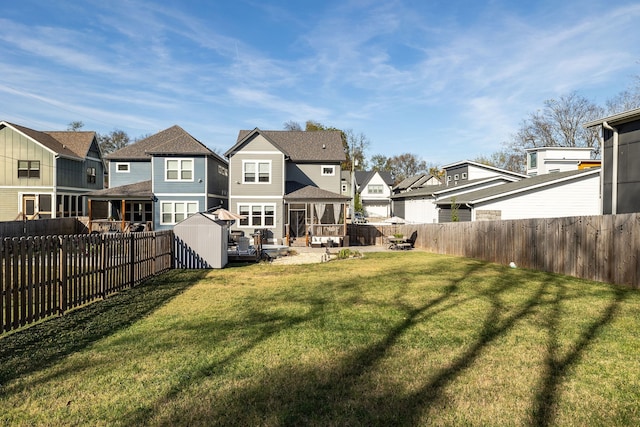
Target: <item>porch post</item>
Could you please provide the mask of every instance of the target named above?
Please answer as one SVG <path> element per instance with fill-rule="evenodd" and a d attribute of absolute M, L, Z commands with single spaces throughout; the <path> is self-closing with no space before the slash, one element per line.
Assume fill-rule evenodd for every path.
<path fill-rule="evenodd" d="M 125 209 L 126 206 L 125 199 L 122 199 L 121 202 L 121 231 L 124 232 L 125 230 L 125 218 L 126 214 Z"/>
<path fill-rule="evenodd" d="M 88 225 L 89 233 L 91 233 L 92 229 L 92 199 L 88 199 L 87 203 L 88 211 Z M 77 209 L 77 205 L 76 203 L 76 207 Z"/>

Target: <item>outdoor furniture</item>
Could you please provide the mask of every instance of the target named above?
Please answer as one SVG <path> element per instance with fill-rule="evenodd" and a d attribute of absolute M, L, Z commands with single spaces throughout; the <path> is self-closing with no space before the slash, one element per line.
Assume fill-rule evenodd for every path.
<path fill-rule="evenodd" d="M 389 244 L 388 248 L 392 250 L 407 250 L 412 248 L 413 246 L 411 239 L 404 236 L 401 237 L 389 236 L 387 238 Z"/>

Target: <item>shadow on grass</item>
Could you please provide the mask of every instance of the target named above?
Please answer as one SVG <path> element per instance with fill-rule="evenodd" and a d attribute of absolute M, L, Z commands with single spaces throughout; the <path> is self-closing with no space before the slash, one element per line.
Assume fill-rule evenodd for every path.
<path fill-rule="evenodd" d="M 3 392 L 2 385 L 13 379 L 42 369 L 58 361 L 63 357 L 80 350 L 97 341 L 129 326 L 165 304 L 174 297 L 188 288 L 207 274 L 206 270 L 189 271 L 174 270 L 152 279 L 136 287 L 119 293 L 100 301 L 0 338 L 0 396 Z"/>
<path fill-rule="evenodd" d="M 559 337 L 558 332 L 561 326 L 561 305 L 565 297 L 565 289 L 561 284 L 552 302 L 551 313 L 547 320 L 548 341 L 545 362 L 545 370 L 540 381 L 540 391 L 536 397 L 533 410 L 535 426 L 548 426 L 554 424 L 554 410 L 558 400 L 558 388 L 570 370 L 581 358 L 588 346 L 596 339 L 603 328 L 614 320 L 621 304 L 632 290 L 619 287 L 613 287 L 614 297 L 598 318 L 589 324 L 575 342 L 570 351 L 563 355 L 560 350 Z"/>
<path fill-rule="evenodd" d="M 126 426 L 153 423 L 165 425 L 180 424 L 198 425 L 219 424 L 256 425 L 419 425 L 432 413 L 447 406 L 446 387 L 471 368 L 492 343 L 512 331 L 518 322 L 542 309 L 553 313 L 547 320 L 549 340 L 545 371 L 540 373 L 539 393 L 532 396 L 531 418 L 521 422 L 542 426 L 553 424 L 555 406 L 560 398 L 558 388 L 569 368 L 577 362 L 602 329 L 612 321 L 627 292 L 620 288 L 611 291 L 612 298 L 599 316 L 583 328 L 568 352 L 562 356 L 558 355 L 556 335 L 560 320 L 558 305 L 566 298 L 556 276 L 547 274 L 541 282 L 539 273 L 522 273 L 517 280 L 507 273 L 491 279 L 491 284 L 477 293 L 458 293 L 460 284 L 479 270 L 487 268 L 488 263 L 472 263 L 440 290 L 440 294 L 416 307 L 403 303 L 402 292 L 390 303 L 404 312 L 403 320 L 389 328 L 384 337 L 328 366 L 284 366 L 259 375 L 265 379 L 260 383 L 245 381 L 205 403 L 192 401 L 183 392 L 203 381 L 279 332 L 322 316 L 328 300 L 305 301 L 314 308 L 304 316 L 272 318 L 261 313 L 247 316 L 246 322 L 260 329 L 262 333 L 224 359 L 200 368 L 151 405 L 131 412 L 121 420 Z M 421 386 L 409 392 L 399 390 L 376 393 L 377 384 L 369 383 L 369 377 L 405 333 L 415 326 L 429 321 L 436 315 L 474 299 L 481 299 L 491 305 L 485 317 L 478 319 L 480 326 L 476 341 L 464 346 L 456 357 L 424 381 Z M 537 288 L 527 290 L 526 297 L 517 304 L 507 304 L 503 299 L 510 290 L 523 287 L 531 278 L 538 278 Z M 383 280 L 400 284 L 403 271 L 389 271 Z M 168 412 L 166 417 L 156 415 L 159 409 L 175 402 L 181 410 Z M 351 282 L 338 285 L 358 288 L 366 278 L 356 278 Z M 439 266 L 435 263 L 424 274 L 447 268 L 446 262 Z"/>

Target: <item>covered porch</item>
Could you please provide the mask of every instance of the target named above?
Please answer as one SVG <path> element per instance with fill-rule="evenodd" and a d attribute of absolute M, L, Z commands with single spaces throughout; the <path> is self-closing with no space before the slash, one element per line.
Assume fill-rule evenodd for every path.
<path fill-rule="evenodd" d="M 154 207 L 154 196 L 151 190 L 151 180 L 143 182 L 96 191 L 87 194 L 88 204 L 88 226 L 89 232 L 124 232 L 147 231 L 153 230 Z"/>
<path fill-rule="evenodd" d="M 312 186 L 305 186 L 285 195 L 284 202 L 285 228 L 286 243 L 290 246 L 310 246 L 317 247 L 344 246 L 348 245 L 347 230 L 347 223 L 346 219 L 350 198 Z"/>

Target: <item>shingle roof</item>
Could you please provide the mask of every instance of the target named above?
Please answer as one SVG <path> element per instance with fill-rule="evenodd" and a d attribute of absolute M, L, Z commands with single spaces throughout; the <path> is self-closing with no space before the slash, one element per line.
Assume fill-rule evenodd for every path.
<path fill-rule="evenodd" d="M 101 199 L 99 198 L 112 199 L 130 199 L 134 198 L 145 199 L 150 199 L 153 197 L 152 186 L 152 181 L 149 180 L 136 183 L 115 187 L 95 191 L 85 194 L 90 198 Z"/>
<path fill-rule="evenodd" d="M 83 160 L 86 154 L 84 155 L 79 154 L 74 150 L 78 148 L 74 142 L 73 147 L 67 146 L 66 143 L 59 140 L 51 134 L 64 134 L 68 133 L 71 134 L 76 133 L 71 131 L 67 132 L 52 132 L 50 133 L 38 131 L 22 126 L 7 122 L 0 122 L 10 126 L 41 144 L 53 152 L 63 156 L 79 160 Z"/>
<path fill-rule="evenodd" d="M 512 177 L 500 176 L 499 175 L 490 177 L 461 181 L 457 185 L 447 184 L 431 185 L 418 188 L 412 190 L 392 195 L 391 198 L 396 199 L 409 198 L 421 196 L 442 195 L 448 192 L 458 192 L 463 189 L 481 184 L 485 184 L 494 181 L 512 182 L 517 178 Z"/>
<path fill-rule="evenodd" d="M 268 130 L 264 131 L 257 128 L 253 130 L 240 130 L 236 144 L 229 150 L 225 154 L 227 157 L 239 147 L 243 142 L 254 134 L 259 134 L 263 136 L 273 144 L 294 162 L 341 162 L 347 160 L 342 142 L 342 135 L 340 131 L 278 131 Z"/>
<path fill-rule="evenodd" d="M 350 197 L 328 191 L 315 186 L 302 184 L 298 182 L 290 181 L 286 181 L 286 193 L 284 198 L 288 201 L 293 200 L 338 200 L 343 201 L 350 200 Z"/>
<path fill-rule="evenodd" d="M 534 188 L 547 186 L 564 181 L 575 179 L 593 174 L 599 173 L 599 168 L 590 168 L 592 169 L 576 170 L 544 174 L 535 176 L 517 181 L 503 184 L 482 189 L 461 194 L 456 196 L 456 203 L 467 203 L 472 204 L 483 200 L 496 198 L 519 192 L 527 191 Z M 443 200 L 436 202 L 436 204 L 449 204 L 452 202 Z"/>
<path fill-rule="evenodd" d="M 366 185 L 375 175 L 377 172 L 384 182 L 389 186 L 393 184 L 393 179 L 389 171 L 359 171 L 354 171 L 354 175 L 357 185 L 360 186 Z"/>
<path fill-rule="evenodd" d="M 108 160 L 149 160 L 153 154 L 182 155 L 206 155 L 219 157 L 212 151 L 203 144 L 188 133 L 178 125 L 173 126 L 148 137 L 131 144 L 105 156 Z"/>
<path fill-rule="evenodd" d="M 45 133 L 53 137 L 72 151 L 77 155 L 82 158 L 86 157 L 93 141 L 96 136 L 96 133 L 92 131 L 46 131 Z"/>

